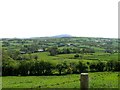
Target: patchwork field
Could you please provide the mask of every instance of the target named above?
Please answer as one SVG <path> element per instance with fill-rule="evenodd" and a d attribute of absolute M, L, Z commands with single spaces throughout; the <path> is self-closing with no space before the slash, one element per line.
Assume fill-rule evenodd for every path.
<path fill-rule="evenodd" d="M 64 37 L 60 38 L 46 37 L 39 37 L 37 38 L 21 39 L 17 38 L 9 39 L 5 38 L 0 41 L 0 45 L 2 45 L 2 47 L 0 51 L 2 51 L 2 75 L 3 75 L 2 79 L 3 83 L 2 84 L 3 88 L 56 88 L 80 88 L 80 74 L 77 73 L 84 73 L 89 72 L 89 88 L 118 88 L 119 86 L 120 76 L 118 73 L 120 70 L 120 59 L 118 58 L 119 54 L 119 49 L 118 43 L 119 43 L 118 39 L 112 38 L 108 38 L 76 37 Z"/>

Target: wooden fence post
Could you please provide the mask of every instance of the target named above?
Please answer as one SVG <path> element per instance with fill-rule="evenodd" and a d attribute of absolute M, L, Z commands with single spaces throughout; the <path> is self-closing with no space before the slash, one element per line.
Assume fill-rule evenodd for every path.
<path fill-rule="evenodd" d="M 81 73 L 80 84 L 81 90 L 88 90 L 89 86 L 89 80 L 88 73 Z"/>

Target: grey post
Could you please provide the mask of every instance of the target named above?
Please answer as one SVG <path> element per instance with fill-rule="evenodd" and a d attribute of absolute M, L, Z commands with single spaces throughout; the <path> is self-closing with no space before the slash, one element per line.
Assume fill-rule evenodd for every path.
<path fill-rule="evenodd" d="M 80 83 L 81 89 L 82 90 L 88 90 L 89 86 L 89 80 L 88 73 L 81 73 Z"/>

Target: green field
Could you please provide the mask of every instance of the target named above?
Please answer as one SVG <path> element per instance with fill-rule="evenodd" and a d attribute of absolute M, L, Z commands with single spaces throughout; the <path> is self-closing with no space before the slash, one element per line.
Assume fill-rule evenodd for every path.
<path fill-rule="evenodd" d="M 120 59 L 118 58 L 119 54 L 119 48 L 118 44 L 119 42 L 117 38 L 103 38 L 77 37 L 61 38 L 37 37 L 39 38 L 18 39 L 20 38 L 6 39 L 2 39 L 0 42 L 0 46 L 2 45 L 2 48 L 0 47 L 0 53 L 2 50 L 2 75 L 3 75 L 2 79 L 3 83 L 2 84 L 3 88 L 80 88 L 80 74 L 77 73 L 80 73 L 89 72 L 89 88 L 118 88 L 118 81 L 120 77 L 118 73 L 120 70 Z"/>
<path fill-rule="evenodd" d="M 84 54 L 80 54 L 82 57 L 82 59 L 78 58 L 74 58 L 74 55 L 76 54 L 62 54 L 54 56 L 50 56 L 49 53 L 50 52 L 42 52 L 40 53 L 34 53 L 31 55 L 38 55 L 38 60 L 43 60 L 57 63 L 65 61 L 70 62 L 77 62 L 83 60 L 81 61 L 89 62 L 98 61 L 98 60 L 102 61 L 117 60 L 118 60 L 118 53 L 111 54 L 105 53 L 101 53 L 87 54 L 82 55 Z"/>
<path fill-rule="evenodd" d="M 8 76 L 2 77 L 2 82 L 3 80 L 2 84 L 3 88 L 80 88 L 80 83 L 79 78 L 80 80 L 80 75 L 78 74 L 70 74 L 70 75 L 54 76 Z M 120 75 L 119 77 L 118 72 L 96 72 L 94 73 L 89 73 L 89 88 L 118 88 L 118 78 L 120 78 Z"/>

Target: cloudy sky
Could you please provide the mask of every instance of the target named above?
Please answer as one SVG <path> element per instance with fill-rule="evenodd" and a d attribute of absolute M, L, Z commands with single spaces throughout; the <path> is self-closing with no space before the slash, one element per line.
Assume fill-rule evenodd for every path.
<path fill-rule="evenodd" d="M 0 38 L 12 38 L 16 37 L 21 38 L 35 37 L 50 36 L 62 34 L 69 34 L 74 36 L 95 37 L 106 37 L 117 38 L 118 36 L 118 1 L 120 0 L 1 0 L 0 3 Z"/>

